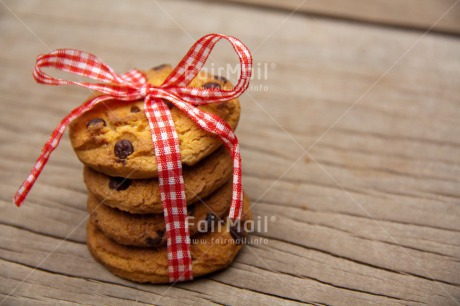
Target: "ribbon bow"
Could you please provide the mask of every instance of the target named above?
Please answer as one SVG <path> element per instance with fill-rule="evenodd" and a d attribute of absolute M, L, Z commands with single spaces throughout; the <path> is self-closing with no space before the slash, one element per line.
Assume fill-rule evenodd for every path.
<path fill-rule="evenodd" d="M 77 85 L 101 92 L 101 95 L 89 100 L 69 113 L 54 130 L 50 138 L 45 144 L 30 174 L 18 190 L 14 198 L 15 205 L 20 206 L 37 179 L 52 153 L 59 143 L 68 125 L 75 119 L 101 102 L 113 99 L 127 101 L 144 100 L 144 107 L 151 131 L 158 169 L 158 176 L 166 227 L 167 241 L 168 270 L 170 282 L 189 280 L 193 278 L 188 227 L 186 220 L 187 214 L 180 150 L 178 139 L 169 109 L 163 99 L 169 101 L 186 114 L 201 128 L 218 136 L 233 156 L 233 192 L 229 218 L 240 219 L 242 206 L 241 159 L 238 140 L 233 130 L 223 119 L 215 115 L 201 111 L 195 106 L 228 101 L 241 95 L 248 88 L 252 67 L 252 57 L 247 47 L 240 41 L 234 37 L 218 34 L 208 34 L 196 42 L 161 86 L 155 87 L 149 84 L 143 74 L 137 70 L 132 70 L 122 75 L 116 74 L 113 70 L 94 55 L 73 49 L 59 49 L 44 55 L 38 56 L 33 75 L 38 83 L 50 85 Z M 238 82 L 232 90 L 196 88 L 186 87 L 202 68 L 215 44 L 222 38 L 228 40 L 239 57 L 241 72 Z M 54 78 L 44 73 L 41 68 L 49 67 L 96 80 L 103 83 L 77 82 Z"/>

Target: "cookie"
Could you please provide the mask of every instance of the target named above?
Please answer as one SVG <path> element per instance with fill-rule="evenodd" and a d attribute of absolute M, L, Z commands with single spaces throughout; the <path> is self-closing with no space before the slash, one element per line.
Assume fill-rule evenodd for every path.
<path fill-rule="evenodd" d="M 158 248 L 142 248 L 120 245 L 115 242 L 104 235 L 93 222 L 89 221 L 87 228 L 87 241 L 88 247 L 92 255 L 112 273 L 126 279 L 144 283 L 148 282 L 153 283 L 168 283 L 167 251 L 166 247 Z M 194 236 L 191 241 L 192 266 L 194 277 L 205 275 L 224 268 L 230 265 L 235 257 L 242 247 L 242 238 L 246 238 L 246 233 L 243 226 L 241 226 L 239 231 L 225 223 L 222 226 L 220 231 L 209 232 Z M 251 220 L 250 202 L 245 196 L 242 220 L 242 224 L 247 220 Z"/>
<path fill-rule="evenodd" d="M 69 134 L 72 146 L 81 162 L 93 169 L 111 176 L 139 179 L 152 178 L 157 177 L 157 168 L 151 134 L 148 122 L 143 109 L 143 101 L 129 102 L 112 100 L 101 103 L 72 122 L 69 127 Z M 192 166 L 216 150 L 221 144 L 220 138 L 201 129 L 189 117 L 174 106 L 170 105 L 172 118 L 174 122 L 180 145 L 182 164 Z M 221 103 L 215 103 L 198 107 L 204 111 L 219 116 L 227 122 L 234 130 L 237 126 L 240 114 L 239 100 L 235 99 L 230 101 Z M 232 88 L 231 83 L 224 79 L 215 77 L 202 72 L 190 83 L 190 87 L 220 87 L 227 90 Z M 156 69 L 152 69 L 144 72 L 150 83 L 155 86 L 159 86 L 172 71 L 171 66 L 167 65 Z"/>
<path fill-rule="evenodd" d="M 97 199 L 104 202 L 105 205 L 135 214 L 158 213 L 163 213 L 158 179 L 144 179 L 134 180 L 117 177 L 111 177 L 95 171 L 88 167 L 84 167 L 84 181 L 89 191 L 95 195 Z M 184 166 L 183 173 L 186 199 L 189 204 L 193 203 L 208 196 L 227 182 L 232 176 L 233 162 L 224 145 L 214 153 L 192 167 Z"/>
<path fill-rule="evenodd" d="M 103 204 L 93 195 L 90 192 L 88 196 L 87 208 L 92 220 L 105 235 L 120 244 L 144 247 L 158 247 L 166 245 L 165 224 L 163 214 L 130 214 L 107 206 Z M 188 207 L 189 221 L 189 232 L 191 236 L 210 227 L 211 224 L 226 218 L 232 199 L 232 183 L 230 181 L 207 198 Z"/>

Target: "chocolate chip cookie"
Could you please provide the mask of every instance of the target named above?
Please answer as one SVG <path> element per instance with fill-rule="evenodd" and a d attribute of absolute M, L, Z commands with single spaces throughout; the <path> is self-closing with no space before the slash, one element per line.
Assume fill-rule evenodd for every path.
<path fill-rule="evenodd" d="M 156 248 L 142 248 L 120 245 L 104 235 L 93 222 L 89 221 L 87 228 L 87 241 L 88 247 L 93 256 L 109 270 L 114 274 L 126 279 L 138 282 L 163 283 L 168 283 L 168 267 L 166 247 Z M 220 231 L 208 232 L 194 236 L 191 241 L 192 266 L 194 277 L 205 275 L 224 268 L 230 265 L 235 257 L 242 247 L 241 237 L 245 237 L 244 227 L 240 227 L 241 230 L 237 231 L 225 222 Z M 242 225 L 247 220 L 251 220 L 250 201 L 245 197 L 242 219 Z"/>
<path fill-rule="evenodd" d="M 105 205 L 135 214 L 158 213 L 163 213 L 158 179 L 140 179 L 136 180 L 126 179 L 119 177 L 111 177 L 95 171 L 88 167 L 84 168 L 84 181 L 89 191 L 94 194 L 97 199 L 104 202 Z M 233 162 L 224 145 L 215 152 L 192 167 L 184 166 L 183 172 L 186 200 L 190 204 L 206 197 L 223 185 L 232 177 L 232 169 Z"/>
<path fill-rule="evenodd" d="M 88 196 L 87 209 L 91 216 L 91 221 L 96 224 L 101 231 L 108 237 L 120 244 L 144 247 L 159 247 L 166 244 L 165 225 L 163 214 L 130 214 L 107 206 L 103 204 L 93 195 L 90 192 Z M 232 183 L 230 181 L 207 198 L 188 207 L 189 221 L 189 233 L 192 236 L 201 231 L 204 231 L 214 225 L 221 220 L 226 218 L 232 199 Z"/>
<path fill-rule="evenodd" d="M 143 109 L 143 101 L 129 102 L 112 100 L 98 104 L 92 109 L 73 121 L 69 127 L 69 134 L 72 146 L 81 162 L 93 169 L 111 176 L 139 179 L 152 178 L 157 177 L 157 168 L 151 134 L 148 122 Z M 189 117 L 167 101 L 169 105 L 180 144 L 181 156 L 183 164 L 192 166 L 216 150 L 221 144 L 220 138 L 203 130 L 194 123 Z M 240 114 L 239 100 L 235 99 L 230 101 L 221 103 L 215 103 L 198 107 L 203 111 L 215 114 L 223 119 L 235 130 Z M 193 87 L 218 87 L 228 90 L 233 88 L 229 81 L 201 72 L 188 86 Z M 150 84 L 158 87 L 172 71 L 171 66 L 167 65 L 156 69 L 151 69 L 144 72 Z"/>

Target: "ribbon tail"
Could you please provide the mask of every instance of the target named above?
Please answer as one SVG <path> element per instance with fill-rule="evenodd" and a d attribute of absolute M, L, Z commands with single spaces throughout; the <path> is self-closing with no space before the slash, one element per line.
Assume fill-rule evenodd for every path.
<path fill-rule="evenodd" d="M 162 100 L 157 98 L 153 102 L 150 96 L 147 96 L 144 104 L 151 131 L 155 152 L 158 171 L 159 184 L 161 195 L 166 227 L 168 266 L 169 282 L 185 281 L 193 279 L 191 251 L 187 216 L 187 210 L 180 150 L 178 138 L 169 108 Z"/>
<path fill-rule="evenodd" d="M 230 208 L 229 217 L 232 219 L 241 219 L 243 198 L 242 181 L 242 171 L 240 150 L 238 140 L 234 131 L 223 119 L 213 114 L 205 112 L 189 104 L 174 98 L 175 97 L 170 97 L 173 103 L 184 112 L 199 126 L 206 131 L 217 135 L 223 142 L 231 154 L 233 159 L 233 184 L 232 203 Z"/>
<path fill-rule="evenodd" d="M 70 122 L 94 106 L 94 105 L 103 101 L 111 99 L 109 96 L 99 96 L 90 100 L 89 100 L 74 110 L 65 117 L 64 118 L 55 129 L 49 139 L 43 147 L 40 155 L 37 159 L 35 164 L 28 177 L 22 184 L 16 193 L 13 200 L 16 206 L 20 206 L 24 201 L 33 186 L 38 178 L 49 159 L 51 154 L 57 147 L 64 133 Z"/>

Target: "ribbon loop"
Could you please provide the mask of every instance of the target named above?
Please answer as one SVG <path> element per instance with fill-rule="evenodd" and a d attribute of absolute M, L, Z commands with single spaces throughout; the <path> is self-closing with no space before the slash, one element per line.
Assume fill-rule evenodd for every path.
<path fill-rule="evenodd" d="M 72 49 L 58 49 L 47 54 L 38 56 L 33 75 L 35 79 L 38 83 L 50 85 L 75 85 L 98 91 L 124 101 L 130 101 L 142 98 L 137 87 L 145 83 L 142 83 L 145 78 L 139 71 L 135 70 L 129 72 L 121 76 L 117 74 L 107 65 L 100 60 L 95 55 L 81 51 Z M 93 79 L 103 83 L 78 82 L 66 80 L 52 77 L 42 71 L 42 68 L 53 68 L 73 74 L 78 76 Z"/>
<path fill-rule="evenodd" d="M 248 88 L 252 67 L 252 58 L 246 46 L 236 38 L 219 34 L 210 34 L 203 37 L 196 42 L 161 86 L 155 87 L 149 84 L 145 76 L 139 70 L 133 70 L 121 75 L 116 74 L 110 67 L 92 54 L 72 49 L 59 49 L 38 57 L 33 75 L 38 83 L 52 85 L 75 85 L 98 91 L 103 94 L 90 99 L 69 113 L 58 125 L 45 145 L 32 170 L 15 195 L 14 202 L 18 207 L 23 202 L 58 144 L 70 122 L 91 109 L 97 104 L 109 100 L 135 101 L 144 98 L 144 108 L 150 127 L 157 165 L 159 182 L 166 227 L 169 278 L 171 282 L 188 280 L 193 278 L 187 218 L 187 210 L 182 173 L 181 157 L 178 138 L 169 109 L 163 99 L 170 101 L 204 130 L 217 135 L 231 153 L 234 163 L 232 204 L 230 210 L 230 217 L 238 219 L 241 215 L 242 205 L 241 160 L 238 141 L 234 132 L 228 124 L 218 116 L 202 111 L 194 106 L 231 100 L 242 94 Z M 223 38 L 229 41 L 239 58 L 241 72 L 237 83 L 232 90 L 198 88 L 188 87 L 189 83 L 198 75 L 216 43 Z M 101 83 L 78 82 L 55 78 L 43 73 L 42 68 L 53 68 L 79 76 L 93 79 Z"/>
<path fill-rule="evenodd" d="M 54 83 L 58 82 L 63 84 L 68 84 L 67 81 L 62 80 L 51 77 L 44 73 L 41 68 L 51 67 L 80 76 L 85 77 L 104 82 L 109 82 L 122 83 L 123 81 L 113 70 L 94 55 L 90 53 L 72 49 L 58 49 L 47 54 L 38 56 L 36 63 L 34 76 L 37 75 L 35 78 L 38 83 L 57 85 L 62 85 Z"/>

